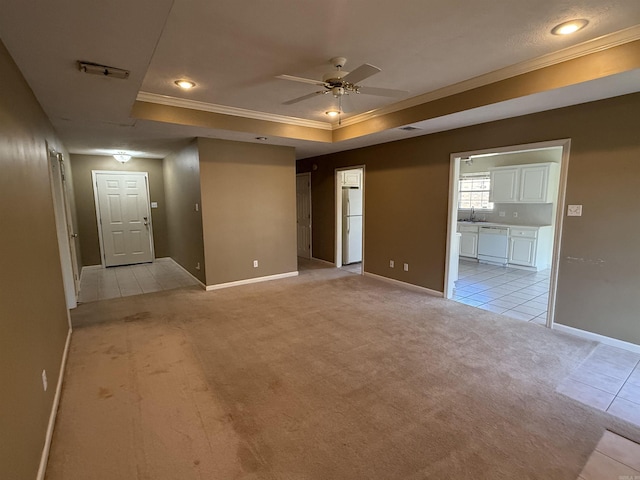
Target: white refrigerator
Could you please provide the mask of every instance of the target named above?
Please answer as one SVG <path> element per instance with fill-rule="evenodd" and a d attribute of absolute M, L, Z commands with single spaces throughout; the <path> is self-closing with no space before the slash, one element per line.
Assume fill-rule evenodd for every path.
<path fill-rule="evenodd" d="M 362 189 L 358 188 L 342 188 L 342 210 L 343 214 L 342 219 L 342 228 L 343 232 L 342 239 L 342 264 L 345 265 L 362 261 Z"/>

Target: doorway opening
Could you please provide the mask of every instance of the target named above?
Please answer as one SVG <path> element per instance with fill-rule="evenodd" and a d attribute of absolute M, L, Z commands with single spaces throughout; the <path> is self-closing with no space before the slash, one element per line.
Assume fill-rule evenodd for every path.
<path fill-rule="evenodd" d="M 447 258 L 445 273 L 445 298 L 520 320 L 533 322 L 552 328 L 554 316 L 558 267 L 570 144 L 570 139 L 475 151 L 455 153 L 451 155 Z"/>
<path fill-rule="evenodd" d="M 52 149 L 48 149 L 50 176 L 50 182 L 53 200 L 55 221 L 59 248 L 66 303 L 68 309 L 76 308 L 79 291 L 79 266 L 76 243 L 77 235 L 73 230 L 72 216 L 67 183 L 64 166 L 63 155 Z"/>
<path fill-rule="evenodd" d="M 296 212 L 297 242 L 297 256 L 306 259 L 311 259 L 312 253 L 312 239 L 311 230 L 312 226 L 311 211 L 311 173 L 296 174 Z"/>
<path fill-rule="evenodd" d="M 132 172 L 92 171 L 94 193 L 102 263 L 106 267 L 153 262 L 154 258 L 152 226 L 151 221 L 147 172 Z"/>
<path fill-rule="evenodd" d="M 336 267 L 358 274 L 364 274 L 364 195 L 365 183 L 364 166 L 335 169 L 336 195 L 336 240 L 335 259 Z"/>

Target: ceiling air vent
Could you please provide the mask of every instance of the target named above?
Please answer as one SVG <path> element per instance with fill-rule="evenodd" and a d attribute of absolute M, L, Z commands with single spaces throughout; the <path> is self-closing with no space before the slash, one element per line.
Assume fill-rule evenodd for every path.
<path fill-rule="evenodd" d="M 401 127 L 398 129 L 405 131 L 411 131 L 420 130 L 420 128 L 412 126 L 403 126 L 405 127 Z"/>
<path fill-rule="evenodd" d="M 80 71 L 84 73 L 116 78 L 122 79 L 126 79 L 130 76 L 130 71 L 114 67 L 98 64 L 91 62 L 78 61 L 77 63 Z"/>

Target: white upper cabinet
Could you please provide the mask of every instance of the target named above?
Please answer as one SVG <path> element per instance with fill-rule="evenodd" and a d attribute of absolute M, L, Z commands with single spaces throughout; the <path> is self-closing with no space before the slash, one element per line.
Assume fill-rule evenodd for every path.
<path fill-rule="evenodd" d="M 557 182 L 557 164 L 551 163 L 541 163 L 506 167 L 497 167 L 490 169 L 491 186 L 490 201 L 497 203 L 550 203 L 554 201 L 555 190 L 554 186 Z"/>
<path fill-rule="evenodd" d="M 517 202 L 519 170 L 517 167 L 503 167 L 503 168 L 490 169 L 490 192 L 489 201 L 495 203 L 508 203 Z"/>
<path fill-rule="evenodd" d="M 349 170 L 341 172 L 342 176 L 342 186 L 345 187 L 355 188 L 359 188 L 361 184 L 361 176 L 359 170 Z"/>

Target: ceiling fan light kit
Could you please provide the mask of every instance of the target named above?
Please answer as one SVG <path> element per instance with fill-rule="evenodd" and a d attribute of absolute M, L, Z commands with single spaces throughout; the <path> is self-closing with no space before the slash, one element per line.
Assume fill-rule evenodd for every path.
<path fill-rule="evenodd" d="M 285 106 L 297 103 L 319 95 L 323 95 L 329 93 L 340 100 L 342 96 L 352 93 L 359 94 L 365 94 L 389 97 L 401 97 L 406 96 L 409 92 L 401 90 L 375 87 L 367 87 L 359 85 L 360 82 L 380 72 L 382 69 L 366 63 L 349 72 L 342 70 L 347 61 L 346 57 L 332 57 L 329 62 L 334 66 L 335 70 L 324 74 L 321 81 L 288 75 L 280 75 L 275 78 L 311 84 L 323 87 L 324 89 L 284 102 Z M 338 113 L 342 113 L 341 106 Z"/>

